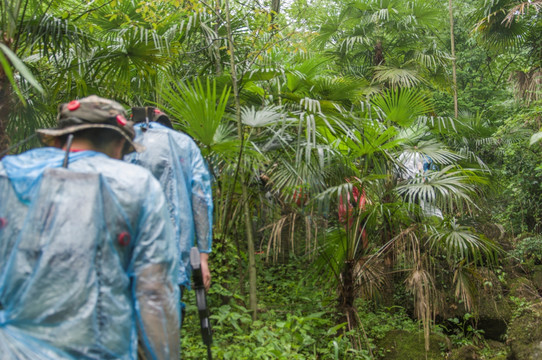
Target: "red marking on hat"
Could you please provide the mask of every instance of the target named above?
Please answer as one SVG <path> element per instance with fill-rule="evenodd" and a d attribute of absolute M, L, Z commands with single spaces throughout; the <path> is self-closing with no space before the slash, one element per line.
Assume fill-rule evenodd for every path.
<path fill-rule="evenodd" d="M 123 232 L 118 235 L 118 243 L 122 246 L 128 246 L 131 240 L 131 235 L 127 232 Z"/>
<path fill-rule="evenodd" d="M 72 101 L 67 104 L 67 106 L 68 110 L 73 111 L 77 110 L 80 106 L 81 105 L 79 101 L 75 100 Z"/>
<path fill-rule="evenodd" d="M 4 228 L 7 224 L 7 222 L 8 222 L 6 218 L 0 217 L 0 230 Z"/>
<path fill-rule="evenodd" d="M 154 109 L 154 113 L 157 114 L 161 113 L 162 112 L 158 109 Z"/>
<path fill-rule="evenodd" d="M 122 115 L 117 115 L 116 118 L 117 124 L 121 126 L 125 126 L 127 123 L 127 122 L 126 118 Z"/>

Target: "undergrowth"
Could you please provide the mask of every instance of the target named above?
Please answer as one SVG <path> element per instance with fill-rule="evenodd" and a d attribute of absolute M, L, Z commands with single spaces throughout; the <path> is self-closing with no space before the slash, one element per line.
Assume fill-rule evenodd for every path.
<path fill-rule="evenodd" d="M 232 270 L 237 268 L 237 257 L 231 247 L 228 251 L 217 249 L 212 260 L 213 284 L 208 295 L 213 331 L 212 359 L 376 359 L 377 352 L 373 341 L 383 336 L 389 329 L 418 329 L 417 323 L 409 319 L 401 309 L 386 309 L 374 312 L 370 305 L 359 301 L 359 316 L 363 326 L 356 331 L 346 331 L 346 323 L 340 323 L 336 308 L 334 290 L 326 283 L 318 282 L 314 274 L 310 274 L 306 258 L 291 258 L 289 264 L 265 265 L 262 257 L 258 262 L 258 320 L 254 322 L 244 300 L 249 296 L 241 292 L 242 286 L 238 283 L 239 274 Z M 198 315 L 193 292 L 189 292 L 185 299 L 187 311 L 182 332 L 182 359 L 203 359 L 207 357 L 205 348 L 201 340 Z M 223 264 L 219 269 L 217 264 Z"/>

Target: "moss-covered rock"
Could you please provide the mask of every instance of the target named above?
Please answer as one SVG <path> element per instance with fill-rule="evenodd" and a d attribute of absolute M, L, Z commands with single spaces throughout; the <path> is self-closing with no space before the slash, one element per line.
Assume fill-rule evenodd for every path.
<path fill-rule="evenodd" d="M 385 337 L 376 343 L 382 355 L 382 359 L 389 360 L 418 360 L 422 359 L 433 360 L 441 360 L 445 358 L 442 352 L 447 349 L 449 341 L 445 336 L 438 334 L 431 334 L 430 339 L 430 348 L 426 356 L 424 335 L 422 331 L 414 333 L 401 330 L 393 330 L 387 333 Z"/>
<path fill-rule="evenodd" d="M 508 360 L 510 359 L 507 355 L 503 354 L 499 354 L 492 357 L 486 357 L 487 360 Z"/>
<path fill-rule="evenodd" d="M 477 324 L 477 328 L 484 331 L 484 338 L 499 341 L 503 339 L 507 329 L 507 322 L 511 319 L 513 308 L 507 297 L 505 295 L 505 291 L 499 279 L 492 270 L 484 268 L 479 268 L 478 273 L 481 279 L 477 288 L 477 295 L 475 305 L 476 315 L 478 320 Z"/>
<path fill-rule="evenodd" d="M 510 348 L 504 342 L 489 340 L 485 342 L 486 348 L 484 354 L 484 360 L 509 360 Z"/>
<path fill-rule="evenodd" d="M 533 284 L 536 288 L 538 290 L 542 290 L 542 265 L 536 265 L 535 267 L 534 265 L 533 271 L 531 277 Z"/>
<path fill-rule="evenodd" d="M 480 358 L 480 354 L 479 356 L 480 349 L 475 346 L 471 345 L 468 345 L 464 346 L 460 347 L 462 348 L 454 349 L 452 350 L 447 359 L 450 360 L 479 360 Z"/>
<path fill-rule="evenodd" d="M 535 301 L 539 299 L 538 291 L 532 281 L 525 277 L 519 277 L 509 280 L 509 287 L 510 291 L 509 295 L 515 297 L 519 298 L 523 298 L 529 301 Z"/>
<path fill-rule="evenodd" d="M 508 334 L 508 343 L 511 349 L 511 359 L 524 360 L 535 360 L 542 359 L 542 303 L 535 303 L 535 304 L 523 310 L 521 314 L 513 319 L 509 325 Z"/>

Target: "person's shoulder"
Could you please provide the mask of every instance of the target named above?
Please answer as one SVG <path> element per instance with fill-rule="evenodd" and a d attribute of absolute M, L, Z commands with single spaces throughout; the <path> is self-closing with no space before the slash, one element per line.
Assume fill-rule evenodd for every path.
<path fill-rule="evenodd" d="M 177 140 L 181 140 L 190 143 L 195 143 L 192 137 L 186 133 L 181 131 L 169 128 L 158 124 L 161 131 L 164 131 L 168 133 L 168 135 Z"/>
<path fill-rule="evenodd" d="M 157 123 L 151 122 L 146 129 L 144 124 L 136 124 L 136 138 L 155 137 L 159 137 L 168 136 L 176 141 L 193 142 L 195 141 L 187 134 L 181 131 L 175 130 L 162 125 Z"/>
<path fill-rule="evenodd" d="M 188 150 L 192 151 L 199 148 L 193 138 L 189 135 L 181 131 L 176 130 L 164 127 L 161 128 L 162 131 L 167 131 L 168 136 L 173 144 L 184 151 Z"/>
<path fill-rule="evenodd" d="M 169 128 L 157 123 L 151 122 L 148 129 L 146 131 L 142 131 L 142 126 L 141 124 L 135 141 L 140 141 L 146 146 L 155 148 L 159 147 L 164 148 L 177 148 L 183 151 L 192 150 L 200 150 L 194 139 L 189 135 L 181 131 Z M 164 141 L 167 136 L 168 141 Z"/>
<path fill-rule="evenodd" d="M 160 187 L 157 181 L 150 171 L 141 166 L 124 161 L 106 157 L 101 157 L 98 159 L 94 159 L 91 161 L 97 161 L 96 170 L 111 183 L 117 183 L 123 187 L 131 189 L 135 191 L 145 191 L 154 190 L 155 187 Z"/>
<path fill-rule="evenodd" d="M 11 163 L 19 163 L 28 165 L 38 163 L 50 161 L 55 161 L 60 158 L 63 158 L 65 154 L 65 151 L 61 149 L 53 147 L 40 147 L 28 150 L 19 154 L 13 155 L 8 155 L 3 158 L 1 162 L 7 161 Z"/>

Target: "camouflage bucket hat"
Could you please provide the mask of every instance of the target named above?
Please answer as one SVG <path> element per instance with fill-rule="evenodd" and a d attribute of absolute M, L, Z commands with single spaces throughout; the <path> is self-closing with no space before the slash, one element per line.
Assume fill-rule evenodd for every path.
<path fill-rule="evenodd" d="M 126 120 L 126 116 L 124 108 L 117 102 L 93 95 L 85 98 L 58 105 L 57 127 L 55 128 L 37 130 L 38 137 L 43 144 L 47 146 L 54 146 L 55 139 L 61 136 L 87 129 L 96 128 L 115 130 L 123 136 L 131 146 L 129 151 L 134 151 L 140 152 L 144 150 L 143 146 L 134 142 L 135 132 L 133 128 L 133 122 Z"/>

